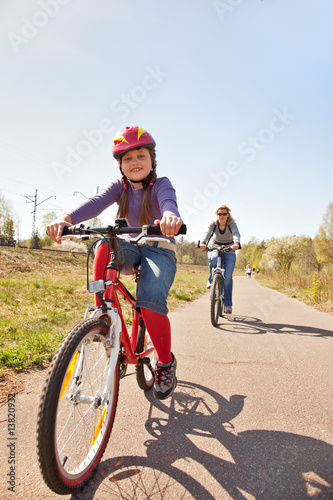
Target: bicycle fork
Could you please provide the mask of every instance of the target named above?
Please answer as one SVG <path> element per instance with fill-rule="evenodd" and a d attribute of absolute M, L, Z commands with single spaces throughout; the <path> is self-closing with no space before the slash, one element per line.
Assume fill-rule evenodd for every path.
<path fill-rule="evenodd" d="M 109 333 L 106 342 L 106 348 L 111 350 L 109 366 L 107 378 L 103 392 L 102 401 L 102 405 L 107 404 L 109 391 L 111 386 L 112 380 L 115 374 L 116 366 L 117 368 L 119 354 L 120 344 L 121 323 L 119 320 L 119 315 L 117 310 L 111 309 L 109 314 L 111 318 L 111 325 L 109 329 Z"/>

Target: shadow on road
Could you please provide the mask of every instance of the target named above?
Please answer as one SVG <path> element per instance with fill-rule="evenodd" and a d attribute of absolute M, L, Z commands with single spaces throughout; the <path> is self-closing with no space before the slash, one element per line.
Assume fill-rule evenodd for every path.
<path fill-rule="evenodd" d="M 246 399 L 244 395 L 232 395 L 229 400 L 207 387 L 180 380 L 172 398 L 163 402 L 156 401 L 151 392 L 145 394 L 150 404 L 146 426 L 151 438 L 145 442 L 147 456 L 119 456 L 100 463 L 96 476 L 82 491 L 71 498 L 80 500 L 112 498 L 141 499 L 147 498 L 162 499 L 188 498 L 205 499 L 221 498 L 224 489 L 232 499 L 247 499 L 250 495 L 257 500 L 315 499 L 333 499 L 333 446 L 312 438 L 290 433 L 264 430 L 249 430 L 237 433 L 231 421 L 242 411 Z"/>
<path fill-rule="evenodd" d="M 278 334 L 307 335 L 312 337 L 329 338 L 333 336 L 333 331 L 319 328 L 316 328 L 304 325 L 293 325 L 282 323 L 281 324 L 275 323 L 267 323 L 258 318 L 246 316 L 234 316 L 231 321 L 222 319 L 220 323 L 215 327 L 221 330 L 244 334 L 264 334 L 269 332 Z"/>

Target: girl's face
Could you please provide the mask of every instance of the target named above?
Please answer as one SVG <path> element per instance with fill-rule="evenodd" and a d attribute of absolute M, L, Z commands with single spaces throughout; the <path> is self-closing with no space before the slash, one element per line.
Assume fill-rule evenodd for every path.
<path fill-rule="evenodd" d="M 152 166 L 152 162 L 150 154 L 148 149 L 144 147 L 132 150 L 124 154 L 121 161 L 121 167 L 124 174 L 129 180 L 140 181 L 146 178 L 149 174 L 151 170 Z M 143 184 L 139 183 L 135 183 L 134 188 L 141 188 Z"/>

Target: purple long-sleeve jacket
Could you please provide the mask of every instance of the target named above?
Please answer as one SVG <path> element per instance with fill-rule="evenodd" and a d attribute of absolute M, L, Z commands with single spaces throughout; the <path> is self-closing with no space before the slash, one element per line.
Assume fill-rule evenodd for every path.
<path fill-rule="evenodd" d="M 114 203 L 118 203 L 123 190 L 122 180 L 118 179 L 110 183 L 110 184 L 98 194 L 84 202 L 74 210 L 67 214 L 71 216 L 73 224 L 77 224 L 88 220 L 98 216 L 106 209 Z M 150 212 L 148 224 L 153 224 L 155 219 L 160 219 L 165 215 L 170 215 L 180 217 L 177 205 L 176 193 L 170 181 L 167 177 L 157 178 L 151 190 L 151 197 Z M 139 220 L 140 215 L 144 189 L 133 189 L 133 187 L 129 182 L 128 187 L 128 193 L 129 199 L 128 212 L 126 218 L 129 227 L 140 227 Z"/>

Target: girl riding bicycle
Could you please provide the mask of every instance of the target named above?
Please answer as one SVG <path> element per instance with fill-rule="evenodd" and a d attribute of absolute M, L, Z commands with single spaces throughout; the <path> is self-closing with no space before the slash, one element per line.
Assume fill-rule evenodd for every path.
<path fill-rule="evenodd" d="M 240 248 L 240 234 L 236 223 L 230 213 L 230 209 L 225 205 L 220 205 L 215 212 L 218 218 L 210 223 L 204 236 L 200 244 L 200 248 L 204 250 L 206 249 L 209 241 L 213 236 L 213 245 L 230 245 L 231 251 L 223 253 L 224 259 L 225 276 L 224 281 L 224 295 L 225 313 L 232 313 L 232 296 L 233 280 L 232 276 L 236 261 L 235 251 Z M 210 288 L 212 279 L 212 274 L 217 265 L 218 252 L 214 250 L 209 252 L 208 251 L 209 265 L 209 276 L 207 284 L 207 288 Z"/>
<path fill-rule="evenodd" d="M 177 361 L 171 351 L 171 329 L 168 317 L 167 298 L 176 273 L 176 247 L 174 237 L 183 223 L 178 210 L 175 190 L 167 177 L 156 177 L 156 163 L 155 142 L 152 136 L 142 128 L 136 126 L 123 128 L 113 139 L 112 151 L 120 170 L 121 178 L 111 182 L 107 187 L 98 194 L 84 202 L 74 210 L 64 214 L 49 225 L 47 231 L 50 238 L 59 243 L 64 227 L 91 219 L 97 216 L 112 204 L 117 203 L 119 207 L 117 217 L 126 219 L 128 226 L 135 227 L 147 224 L 160 224 L 163 241 L 151 239 L 142 245 L 134 245 L 123 239 L 119 241 L 118 263 L 121 271 L 125 274 L 131 273 L 133 269 L 141 266 L 137 287 L 136 304 L 140 310 L 158 357 L 155 376 L 154 394 L 157 399 L 164 399 L 169 397 L 177 385 L 176 372 Z M 104 242 L 98 246 L 94 261 L 94 280 L 101 279 L 108 259 L 108 244 Z"/>

